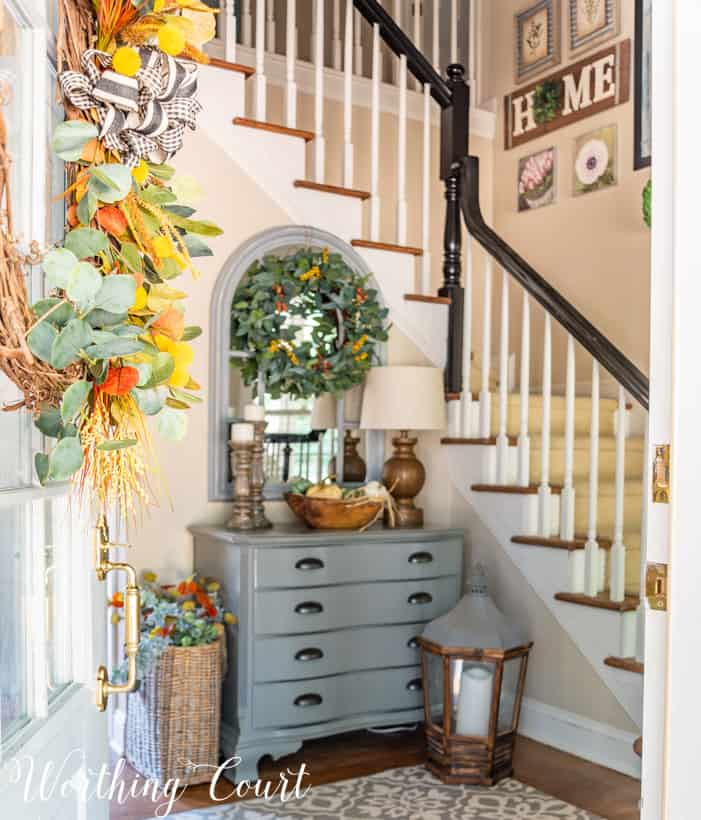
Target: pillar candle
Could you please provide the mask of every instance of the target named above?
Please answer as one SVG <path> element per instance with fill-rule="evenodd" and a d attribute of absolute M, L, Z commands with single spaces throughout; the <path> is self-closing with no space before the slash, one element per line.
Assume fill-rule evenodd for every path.
<path fill-rule="evenodd" d="M 490 712 L 492 699 L 493 683 L 493 672 L 489 667 L 473 665 L 466 668 L 462 673 L 457 718 L 457 734 L 472 736 L 486 736 L 489 731 Z"/>
<path fill-rule="evenodd" d="M 244 420 L 251 422 L 265 421 L 265 408 L 261 405 L 251 403 L 244 406 Z"/>
<path fill-rule="evenodd" d="M 254 425 L 248 422 L 241 423 L 237 423 L 233 424 L 231 429 L 232 441 L 237 442 L 253 442 L 254 438 Z"/>

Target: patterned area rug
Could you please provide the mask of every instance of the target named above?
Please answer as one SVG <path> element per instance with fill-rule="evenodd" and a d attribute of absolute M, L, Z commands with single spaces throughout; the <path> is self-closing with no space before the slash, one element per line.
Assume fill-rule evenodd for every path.
<path fill-rule="evenodd" d="M 321 820 L 603 820 L 596 816 L 540 792 L 513 779 L 506 780 L 491 788 L 443 785 L 422 766 L 395 769 L 370 776 L 312 788 L 305 798 L 285 803 L 254 801 L 172 815 L 180 820 L 307 820 L 312 817 Z"/>

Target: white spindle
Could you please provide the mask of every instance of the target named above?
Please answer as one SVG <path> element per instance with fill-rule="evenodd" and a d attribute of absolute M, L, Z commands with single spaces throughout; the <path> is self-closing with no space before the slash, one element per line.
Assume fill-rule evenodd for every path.
<path fill-rule="evenodd" d="M 341 0 L 333 0 L 332 31 L 332 65 L 334 69 L 340 71 L 342 67 L 342 48 L 340 22 L 341 20 Z"/>
<path fill-rule="evenodd" d="M 274 54 L 276 50 L 276 31 L 275 8 L 275 0 L 270 0 L 267 6 L 266 27 L 266 39 L 268 52 Z"/>
<path fill-rule="evenodd" d="M 540 481 L 538 492 L 538 516 L 539 534 L 545 537 L 551 537 L 551 519 L 550 454 L 551 404 L 552 354 L 552 343 L 551 320 L 549 313 L 544 312 L 544 321 L 543 364 L 542 392 L 541 458 Z"/>
<path fill-rule="evenodd" d="M 314 20 L 315 24 L 314 45 L 315 92 L 314 107 L 315 138 L 314 143 L 314 165 L 315 171 L 314 176 L 316 183 L 323 183 L 325 174 L 325 139 L 323 133 L 324 93 L 324 0 L 315 0 L 314 9 Z"/>
<path fill-rule="evenodd" d="M 224 45 L 225 52 L 224 57 L 227 62 L 236 62 L 237 50 L 238 24 L 235 0 L 226 0 L 224 11 L 225 15 L 224 28 L 224 36 L 225 40 Z"/>
<path fill-rule="evenodd" d="M 430 250 L 430 221 L 431 167 L 431 85 L 427 83 L 424 87 L 423 133 L 422 182 L 422 247 L 423 251 L 422 264 L 421 287 L 423 293 L 427 295 L 431 293 L 431 270 L 432 262 Z"/>
<path fill-rule="evenodd" d="M 441 73 L 440 48 L 440 0 L 432 0 L 433 4 L 432 31 L 432 54 L 433 66 L 438 73 Z"/>
<path fill-rule="evenodd" d="M 250 48 L 253 42 L 252 27 L 251 0 L 243 0 L 242 4 L 241 21 L 242 43 L 245 47 Z"/>
<path fill-rule="evenodd" d="M 492 257 L 488 255 L 486 261 L 484 281 L 483 314 L 481 363 L 481 384 L 479 400 L 480 408 L 480 415 L 479 434 L 481 438 L 489 438 L 491 433 L 491 397 L 489 387 L 489 379 L 491 363 L 491 311 L 492 289 Z"/>
<path fill-rule="evenodd" d="M 357 10 L 354 14 L 354 57 L 355 73 L 362 76 L 363 72 L 363 56 L 362 33 L 362 18 Z"/>
<path fill-rule="evenodd" d="M 353 188 L 354 164 L 354 149 L 352 141 L 352 92 L 353 70 L 353 13 L 354 9 L 352 0 L 346 0 L 346 10 L 344 40 L 344 187 Z"/>
<path fill-rule="evenodd" d="M 574 338 L 568 333 L 566 357 L 565 419 L 565 436 L 564 443 L 565 447 L 564 480 L 560 498 L 560 538 L 570 541 L 574 539 L 575 492 L 573 482 L 574 458 L 575 406 L 575 355 Z"/>
<path fill-rule="evenodd" d="M 587 541 L 585 547 L 585 593 L 591 596 L 597 595 L 600 588 L 600 569 L 599 546 L 597 540 L 598 497 L 599 421 L 600 408 L 599 395 L 599 365 L 595 359 L 592 366 L 592 377 L 590 447 L 588 515 Z"/>
<path fill-rule="evenodd" d="M 407 59 L 405 54 L 399 58 L 399 111 L 398 134 L 397 169 L 397 213 L 396 240 L 398 244 L 405 245 L 407 241 L 407 201 L 406 186 L 407 164 Z"/>
<path fill-rule="evenodd" d="M 379 241 L 380 225 L 379 165 L 380 147 L 380 94 L 381 72 L 380 33 L 379 24 L 373 24 L 372 60 L 371 126 L 371 187 L 370 210 L 370 237 L 372 241 Z"/>
<path fill-rule="evenodd" d="M 626 417 L 625 394 L 623 388 L 619 386 L 618 399 L 618 407 L 616 419 L 616 450 L 614 536 L 611 551 L 611 569 L 610 596 L 613 601 L 623 601 L 625 594 L 625 546 L 623 540 L 624 516 L 625 454 L 626 426 Z"/>
<path fill-rule="evenodd" d="M 450 36 L 450 59 L 453 64 L 457 63 L 459 58 L 458 51 L 458 32 L 459 28 L 458 9 L 458 0 L 451 0 Z"/>
<path fill-rule="evenodd" d="M 472 293 L 473 271 L 473 245 L 471 236 L 467 234 L 465 243 L 466 251 L 464 283 L 463 347 L 463 391 L 461 405 L 462 414 L 461 429 L 462 437 L 471 438 L 473 434 L 472 429 L 472 387 L 471 383 L 472 361 Z"/>
<path fill-rule="evenodd" d="M 496 482 L 503 485 L 507 483 L 508 451 L 508 437 L 507 433 L 508 411 L 508 382 L 509 308 L 509 284 L 507 271 L 503 268 L 502 277 L 500 332 L 499 370 L 499 427 L 496 444 L 497 471 Z"/>
<path fill-rule="evenodd" d="M 415 0 L 412 4 L 413 30 L 413 38 L 414 44 L 420 52 L 422 49 L 422 28 L 421 24 L 422 20 L 422 4 L 419 0 Z M 421 89 L 421 84 L 419 80 L 414 77 L 413 86 L 415 90 L 420 91 Z"/>
<path fill-rule="evenodd" d="M 400 28 L 402 27 L 402 18 L 403 4 L 402 0 L 393 0 L 393 6 L 392 15 L 395 21 Z M 399 86 L 400 78 L 400 71 L 401 67 L 400 62 L 396 60 L 392 60 L 391 70 L 392 74 L 392 83 Z"/>
<path fill-rule="evenodd" d="M 265 58 L 265 0 L 256 0 L 256 46 L 255 103 L 255 115 L 257 120 L 262 121 L 266 121 L 266 95 Z"/>
<path fill-rule="evenodd" d="M 295 128 L 297 123 L 297 91 L 295 75 L 297 48 L 296 0 L 287 0 L 286 17 L 286 70 L 285 105 L 285 125 L 290 128 Z"/>
<path fill-rule="evenodd" d="M 518 485 L 523 486 L 528 486 L 530 482 L 530 446 L 529 423 L 530 381 L 530 309 L 528 293 L 524 289 L 522 308 L 521 337 L 520 389 L 518 450 Z"/>

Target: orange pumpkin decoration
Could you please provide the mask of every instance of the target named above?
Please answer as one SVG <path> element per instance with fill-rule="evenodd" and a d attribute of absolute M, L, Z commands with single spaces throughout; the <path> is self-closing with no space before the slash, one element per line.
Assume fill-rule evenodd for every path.
<path fill-rule="evenodd" d="M 112 235 L 118 237 L 124 234 L 127 229 L 127 222 L 122 212 L 115 206 L 108 205 L 102 207 L 98 210 L 96 215 L 98 224 L 103 230 Z"/>

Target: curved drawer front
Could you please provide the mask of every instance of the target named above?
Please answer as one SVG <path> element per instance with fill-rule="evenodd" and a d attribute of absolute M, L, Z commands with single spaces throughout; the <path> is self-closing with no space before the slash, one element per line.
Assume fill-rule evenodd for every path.
<path fill-rule="evenodd" d="M 283 683 L 255 684 L 253 694 L 253 723 L 255 728 L 283 728 L 319 723 L 360 714 L 417 709 L 422 708 L 421 671 L 419 666 L 397 669 L 384 669 L 325 678 Z"/>
<path fill-rule="evenodd" d="M 424 622 L 409 625 L 368 627 L 329 633 L 324 633 L 278 638 L 262 638 L 254 644 L 254 679 L 256 683 L 264 682 L 297 680 L 378 668 L 408 666 L 420 663 L 420 650 L 415 640 L 423 631 Z"/>
<path fill-rule="evenodd" d="M 367 581 L 406 580 L 444 576 L 460 573 L 463 542 L 458 538 L 439 541 L 392 543 L 352 543 L 331 547 L 299 547 L 275 550 L 257 550 L 255 560 L 255 587 L 260 588 L 316 586 Z"/>
<path fill-rule="evenodd" d="M 456 602 L 458 595 L 458 577 L 448 577 L 421 581 L 362 584 L 334 587 L 314 587 L 302 589 L 259 591 L 255 592 L 255 630 L 258 635 L 297 634 L 371 625 L 411 623 L 430 620 L 445 612 Z"/>

